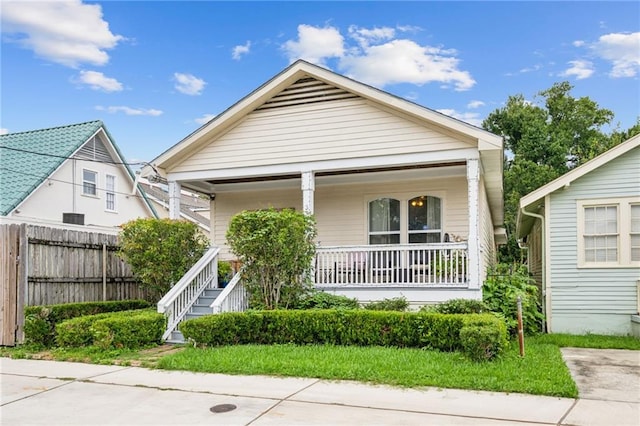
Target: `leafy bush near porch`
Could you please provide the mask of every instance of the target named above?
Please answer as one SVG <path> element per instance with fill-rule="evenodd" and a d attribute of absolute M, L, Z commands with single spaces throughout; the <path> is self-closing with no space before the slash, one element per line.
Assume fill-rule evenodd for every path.
<path fill-rule="evenodd" d="M 57 324 L 68 319 L 77 317 L 102 313 L 148 308 L 152 306 L 152 303 L 142 300 L 125 300 L 123 301 L 115 301 L 87 302 L 25 307 L 25 321 L 24 330 L 26 343 L 47 346 L 53 345 L 55 341 L 55 328 Z"/>
<path fill-rule="evenodd" d="M 478 353 L 486 353 L 485 359 L 496 358 L 506 346 L 506 328 L 503 321 L 490 314 L 458 315 L 449 315 L 428 313 L 333 309 L 300 311 L 290 310 L 258 311 L 212 315 L 185 321 L 180 324 L 180 330 L 186 338 L 200 345 L 273 344 L 322 344 L 368 346 L 417 347 L 448 351 L 461 351 L 478 360 Z M 466 327 L 480 327 L 482 332 L 469 331 L 464 344 L 461 340 L 461 331 Z"/>
<path fill-rule="evenodd" d="M 359 309 L 360 305 L 356 299 L 340 295 L 337 295 L 321 291 L 313 290 L 303 296 L 302 296 L 296 304 L 290 309 L 304 309 L 302 310 L 311 309 Z"/>
<path fill-rule="evenodd" d="M 58 346 L 72 347 L 89 346 L 97 346 L 104 349 L 115 348 L 138 348 L 151 344 L 160 343 L 166 324 L 166 319 L 163 315 L 150 310 L 135 310 L 112 313 L 105 313 L 74 318 L 62 322 L 56 326 L 56 342 Z"/>
<path fill-rule="evenodd" d="M 450 299 L 452 300 L 421 308 L 423 311 L 440 313 L 445 314 L 462 314 L 485 313 L 490 312 L 489 308 L 483 301 L 468 299 Z"/>
<path fill-rule="evenodd" d="M 226 236 L 229 245 L 233 253 L 243 262 L 243 282 L 249 294 L 249 303 L 252 308 L 273 309 L 292 307 L 302 295 L 311 287 L 312 265 L 315 254 L 315 245 L 313 240 L 316 234 L 315 221 L 312 217 L 291 209 L 277 210 L 272 208 L 266 210 L 244 211 L 234 216 L 231 220 Z"/>
<path fill-rule="evenodd" d="M 402 297 L 398 297 L 392 298 L 385 299 L 378 301 L 370 302 L 363 307 L 368 310 L 387 311 L 395 311 L 402 312 L 407 311 L 409 307 L 409 303 L 406 298 Z"/>
<path fill-rule="evenodd" d="M 125 223 L 120 234 L 120 248 L 117 254 L 130 265 L 134 273 L 141 281 L 142 285 L 150 289 L 158 300 L 199 260 L 206 251 L 209 243 L 196 224 L 192 222 L 181 220 L 146 218 L 141 218 Z"/>
<path fill-rule="evenodd" d="M 544 318 L 541 312 L 538 287 L 535 285 L 535 281 L 530 277 L 526 266 L 522 265 L 499 264 L 490 271 L 483 286 L 483 300 L 490 310 L 504 319 L 509 332 L 512 336 L 517 334 L 517 297 L 521 296 L 523 324 L 524 333 L 535 334 L 540 332 Z"/>

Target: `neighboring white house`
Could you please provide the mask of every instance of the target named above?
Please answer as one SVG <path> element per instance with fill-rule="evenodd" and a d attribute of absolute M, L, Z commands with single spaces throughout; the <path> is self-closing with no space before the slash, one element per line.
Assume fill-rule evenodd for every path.
<path fill-rule="evenodd" d="M 638 287 L 640 279 L 640 134 L 628 140 L 527 195 L 521 199 L 517 230 L 518 238 L 529 246 L 529 268 L 543 289 L 548 332 L 623 334 L 631 334 L 633 322 L 638 323 Z"/>
<path fill-rule="evenodd" d="M 153 167 L 144 167 L 142 176 L 159 175 L 168 182 L 170 198 L 170 216 L 176 218 L 180 216 L 180 190 L 186 189 L 210 195 L 211 238 L 214 244 L 222 247 L 221 258 L 232 259 L 224 238 L 232 215 L 244 210 L 270 208 L 292 208 L 315 216 L 318 230 L 315 284 L 318 288 L 355 297 L 364 302 L 402 295 L 416 305 L 458 298 L 481 299 L 481 288 L 487 269 L 495 260 L 497 243 L 504 241 L 502 175 L 504 142 L 498 136 L 458 120 L 306 62 L 299 60 L 152 161 Z"/>
<path fill-rule="evenodd" d="M 135 183 L 134 176 L 101 120 L 58 127 L 0 135 L 0 217 L 9 222 L 27 222 L 54 225 L 63 223 L 114 228 L 127 221 L 141 217 L 156 217 L 156 213 L 144 194 Z"/>

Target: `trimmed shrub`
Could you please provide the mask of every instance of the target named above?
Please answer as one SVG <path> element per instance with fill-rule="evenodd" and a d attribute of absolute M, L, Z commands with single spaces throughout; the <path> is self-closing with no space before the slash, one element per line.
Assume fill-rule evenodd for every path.
<path fill-rule="evenodd" d="M 497 356 L 504 346 L 500 343 L 496 345 L 493 340 L 487 341 L 482 340 L 484 334 L 479 336 L 474 340 L 467 338 L 469 348 L 462 347 L 460 333 L 464 327 L 485 327 L 496 331 L 495 334 L 502 336 L 501 343 L 506 337 L 506 330 L 501 320 L 490 314 L 450 315 L 431 313 L 333 309 L 331 310 L 289 310 L 257 311 L 211 315 L 185 321 L 180 324 L 180 330 L 186 338 L 197 344 L 213 346 L 239 344 L 323 344 L 367 346 L 421 347 L 445 351 L 461 350 L 466 353 L 472 350 L 473 344 L 492 348 L 491 357 Z M 487 333 L 486 338 L 493 339 L 492 335 Z"/>
<path fill-rule="evenodd" d="M 460 335 L 461 351 L 471 359 L 477 361 L 487 361 L 493 359 L 498 356 L 507 345 L 506 334 L 506 326 L 502 322 L 500 327 L 494 327 L 486 325 L 465 325 L 460 331 Z"/>
<path fill-rule="evenodd" d="M 293 309 L 357 309 L 360 307 L 358 301 L 353 298 L 349 298 L 345 296 L 332 294 L 320 291 L 313 291 L 300 299 Z"/>
<path fill-rule="evenodd" d="M 155 343 L 160 343 L 166 324 L 166 319 L 163 315 L 150 310 L 137 310 L 93 315 L 74 318 L 62 322 L 56 326 L 56 341 L 59 346 L 77 347 L 94 345 L 105 349 L 110 348 L 136 348 Z"/>
<path fill-rule="evenodd" d="M 384 299 L 380 301 L 371 302 L 363 307 L 368 310 L 389 311 L 396 311 L 403 312 L 408 310 L 409 304 L 405 297 L 395 297 L 397 298 Z"/>
<path fill-rule="evenodd" d="M 40 345 L 48 347 L 54 344 L 55 340 L 55 328 L 57 324 L 65 320 L 77 317 L 102 313 L 148 308 L 152 306 L 152 303 L 142 300 L 127 300 L 123 301 L 88 302 L 63 304 L 41 306 L 29 306 L 25 307 L 25 322 L 24 329 L 26 342 Z"/>
<path fill-rule="evenodd" d="M 432 310 L 434 312 L 446 314 L 462 314 L 483 313 L 490 312 L 488 307 L 482 300 L 460 299 L 453 299 L 448 301 L 440 303 L 429 308 L 428 310 Z"/>

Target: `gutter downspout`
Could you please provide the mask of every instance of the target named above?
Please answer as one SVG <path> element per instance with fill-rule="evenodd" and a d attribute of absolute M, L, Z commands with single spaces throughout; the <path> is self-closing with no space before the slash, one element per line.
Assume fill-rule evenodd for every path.
<path fill-rule="evenodd" d="M 521 211 L 523 215 L 539 219 L 541 222 L 541 259 L 542 275 L 541 273 L 542 280 L 541 284 L 542 290 L 542 309 L 545 320 L 546 330 L 548 333 L 549 327 L 546 305 L 548 289 L 547 285 L 546 272 L 546 258 L 545 235 L 545 220 L 544 216 L 539 214 L 526 211 L 525 207 L 521 207 Z"/>

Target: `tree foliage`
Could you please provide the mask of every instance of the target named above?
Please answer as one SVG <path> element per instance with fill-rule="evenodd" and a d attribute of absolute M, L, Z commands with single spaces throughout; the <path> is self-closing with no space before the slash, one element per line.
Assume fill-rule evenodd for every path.
<path fill-rule="evenodd" d="M 267 210 L 243 211 L 232 218 L 226 235 L 227 241 L 232 251 L 242 261 L 244 270 L 243 280 L 250 296 L 250 306 L 267 309 L 287 308 L 294 305 L 299 298 L 311 287 L 312 262 L 315 255 L 315 245 L 313 241 L 316 235 L 315 220 L 311 217 L 290 209 L 276 210 L 272 208 Z"/>
<path fill-rule="evenodd" d="M 142 284 L 150 288 L 155 294 L 158 299 L 172 287 L 199 259 L 207 249 L 209 243 L 207 239 L 199 230 L 196 224 L 188 221 L 165 219 L 142 218 L 128 222 L 123 225 L 120 235 L 120 248 L 118 253 L 131 267 L 135 275 L 141 280 Z"/>
<path fill-rule="evenodd" d="M 560 82 L 539 93 L 534 102 L 528 101 L 520 94 L 509 97 L 505 106 L 490 113 L 483 123 L 485 129 L 503 137 L 505 142 L 504 188 L 505 204 L 505 224 L 510 237 L 509 242 L 501 251 L 502 261 L 508 262 L 517 261 L 520 257 L 515 236 L 515 229 L 519 200 L 523 196 L 598 155 L 640 131 L 640 122 L 627 131 L 614 130 L 609 136 L 602 129 L 613 121 L 613 114 L 610 110 L 599 107 L 597 103 L 587 97 L 575 98 L 570 93 L 573 87 L 567 82 Z"/>

